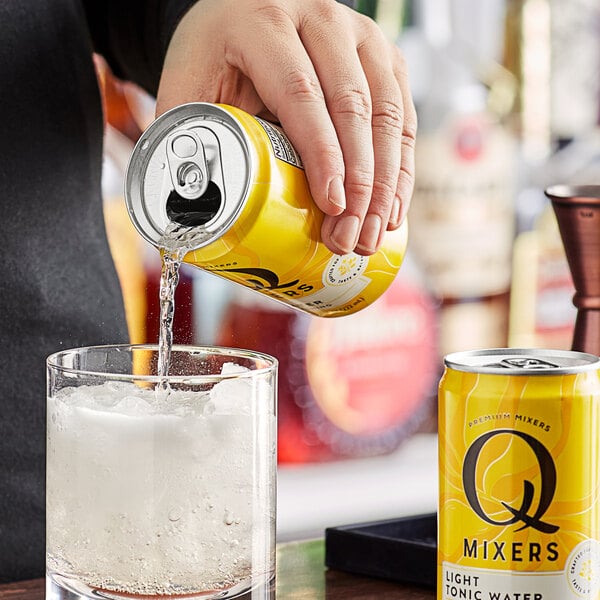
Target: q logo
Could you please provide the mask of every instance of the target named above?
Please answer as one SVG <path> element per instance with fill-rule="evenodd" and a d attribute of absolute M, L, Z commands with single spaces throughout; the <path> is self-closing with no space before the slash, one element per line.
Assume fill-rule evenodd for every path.
<path fill-rule="evenodd" d="M 517 523 L 523 523 L 516 531 L 531 527 L 543 533 L 555 533 L 560 527 L 541 521 L 550 505 L 556 488 L 556 470 L 552 457 L 546 448 L 535 438 L 525 433 L 509 429 L 500 429 L 485 433 L 476 439 L 469 448 L 465 456 L 462 473 L 464 490 L 468 501 L 475 513 L 487 523 L 499 526 L 505 526 Z M 503 507 L 511 513 L 512 517 L 503 521 L 495 520 L 485 512 L 480 502 L 475 481 L 477 465 L 482 449 L 493 438 L 499 435 L 508 435 L 515 436 L 524 440 L 534 453 L 540 469 L 541 485 L 537 507 L 533 513 L 532 508 L 535 489 L 533 483 L 527 480 L 523 480 L 523 492 L 520 506 L 516 508 L 499 499 Z"/>

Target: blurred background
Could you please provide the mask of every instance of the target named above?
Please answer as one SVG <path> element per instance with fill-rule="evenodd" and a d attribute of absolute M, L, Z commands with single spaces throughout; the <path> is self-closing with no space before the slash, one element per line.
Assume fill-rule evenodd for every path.
<path fill-rule="evenodd" d="M 191 267 L 183 268 L 176 298 L 174 342 L 244 347 L 272 353 L 280 360 L 279 403 L 279 487 L 278 534 L 281 541 L 322 534 L 323 527 L 436 511 L 437 495 L 436 387 L 442 371 L 442 357 L 449 352 L 489 347 L 525 347 L 570 348 L 575 312 L 571 301 L 574 291 L 554 215 L 542 191 L 554 183 L 600 184 L 600 4 L 595 0 L 358 0 L 357 9 L 379 22 L 387 37 L 404 52 L 419 120 L 416 157 L 416 186 L 409 217 L 409 254 L 394 285 L 373 306 L 346 318 L 326 320 L 297 313 L 263 297 Z M 154 100 L 129 83 L 115 79 L 99 56 L 96 62 L 104 95 L 106 131 L 103 184 L 107 230 L 123 289 L 132 342 L 157 341 L 160 255 L 132 229 L 123 200 L 123 176 L 133 145 L 154 116 Z"/>

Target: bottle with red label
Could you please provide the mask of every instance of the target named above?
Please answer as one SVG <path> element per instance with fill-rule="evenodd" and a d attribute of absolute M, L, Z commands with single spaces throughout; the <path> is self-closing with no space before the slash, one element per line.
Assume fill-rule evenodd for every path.
<path fill-rule="evenodd" d="M 392 285 L 376 302 L 358 313 L 339 319 L 328 319 L 307 315 L 243 289 L 235 292 L 219 330 L 218 343 L 269 352 L 279 360 L 278 441 L 278 456 L 281 463 L 311 462 L 370 456 L 390 452 L 419 428 L 423 429 L 434 411 L 433 399 L 439 374 L 437 354 L 437 316 L 435 303 L 417 283 L 400 273 Z"/>
<path fill-rule="evenodd" d="M 426 63 L 421 71 L 429 74 L 423 86 L 427 91 L 418 98 L 419 127 L 415 159 L 415 190 L 410 212 L 411 234 L 411 251 L 422 269 L 430 289 L 440 301 L 440 350 L 442 355 L 458 350 L 507 346 L 512 247 L 515 233 L 516 144 L 513 137 L 490 106 L 490 97 L 477 69 L 486 66 L 469 52 L 469 48 L 455 38 L 449 1 L 424 0 L 417 5 L 426 49 L 421 55 Z"/>

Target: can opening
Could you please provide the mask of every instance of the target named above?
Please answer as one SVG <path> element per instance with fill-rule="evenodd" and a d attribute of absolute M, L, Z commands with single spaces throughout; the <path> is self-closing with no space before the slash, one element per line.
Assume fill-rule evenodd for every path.
<path fill-rule="evenodd" d="M 176 191 L 171 191 L 166 203 L 166 210 L 168 218 L 173 221 L 185 226 L 192 227 L 204 225 L 213 219 L 219 212 L 221 205 L 221 192 L 219 188 L 212 180 L 203 194 L 197 198 L 193 199 L 187 199 L 181 196 Z"/>

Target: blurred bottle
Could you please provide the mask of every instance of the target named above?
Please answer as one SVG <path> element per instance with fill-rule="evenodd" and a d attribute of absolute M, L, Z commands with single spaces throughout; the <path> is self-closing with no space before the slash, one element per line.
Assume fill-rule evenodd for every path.
<path fill-rule="evenodd" d="M 135 343 L 142 343 L 146 341 L 146 275 L 143 258 L 144 242 L 132 225 L 126 209 L 123 197 L 123 181 L 127 158 L 133 147 L 132 142 L 107 123 L 105 127 L 104 154 L 102 177 L 103 207 L 108 241 L 122 291 L 130 342 Z"/>
<path fill-rule="evenodd" d="M 518 235 L 514 247 L 509 344 L 515 346 L 570 348 L 576 314 L 572 299 L 575 291 L 553 210 L 542 191 L 553 184 L 585 184 L 600 183 L 600 134 L 598 128 L 600 109 L 600 6 L 595 0 L 507 0 L 503 65 L 513 73 L 518 83 L 518 98 L 511 116 L 512 123 L 521 143 L 522 178 L 517 201 Z"/>
<path fill-rule="evenodd" d="M 415 190 L 410 212 L 411 249 L 440 305 L 440 350 L 442 354 L 458 350 L 487 347 L 500 347 L 507 345 L 512 248 L 515 224 L 514 199 L 516 180 L 516 148 L 514 139 L 489 102 L 495 98 L 481 80 L 505 74 L 499 66 L 474 56 L 470 47 L 456 39 L 453 32 L 450 0 L 423 0 L 414 4 L 416 21 L 423 36 L 422 71 L 429 74 L 427 85 L 418 99 L 419 129 L 416 147 Z M 422 65 L 412 64 L 411 74 Z M 502 84 L 511 79 L 504 77 Z"/>
<path fill-rule="evenodd" d="M 586 135 L 597 126 L 600 107 L 600 3 L 596 0 L 549 0 L 550 11 L 551 41 L 551 129 L 553 141 L 559 146 Z"/>
<path fill-rule="evenodd" d="M 525 191 L 525 198 L 519 198 L 518 208 L 528 212 L 529 208 L 524 206 L 526 199 L 532 196 L 530 188 L 540 189 L 540 180 L 548 180 L 549 162 L 557 151 L 572 142 L 587 138 L 598 125 L 600 110 L 600 4 L 595 0 L 506 0 L 503 64 L 514 76 L 517 83 L 517 100 L 513 107 L 510 122 L 520 141 L 523 164 L 523 178 L 522 187 Z"/>
<path fill-rule="evenodd" d="M 549 0 L 507 0 L 505 22 L 503 64 L 513 75 L 517 84 L 517 93 L 510 120 L 511 127 L 520 141 L 522 156 L 527 169 L 534 168 L 545 161 L 552 151 L 551 120 L 551 17 Z"/>
<path fill-rule="evenodd" d="M 133 147 L 143 130 L 153 119 L 154 103 L 144 92 L 135 86 L 115 78 L 102 58 L 94 57 L 102 96 L 105 122 L 104 157 L 102 183 L 104 202 L 104 210 L 108 240 L 122 290 L 131 343 L 156 343 L 158 339 L 159 317 L 159 289 L 161 265 L 160 257 L 156 250 L 144 241 L 131 223 L 123 197 L 124 173 Z M 180 273 L 180 280 L 176 293 L 176 314 L 174 324 L 174 343 L 191 343 L 194 338 L 193 303 L 193 280 L 188 268 L 183 267 Z"/>
<path fill-rule="evenodd" d="M 247 290 L 237 290 L 225 314 L 217 340 L 219 344 L 249 348 L 273 354 L 279 361 L 278 424 L 278 456 L 281 463 L 298 463 L 368 456 L 390 452 L 418 428 L 431 427 L 426 421 L 434 412 L 432 401 L 437 380 L 436 315 L 434 302 L 424 291 L 401 272 L 389 289 L 376 302 L 359 313 L 339 319 L 328 319 L 309 316 Z"/>
<path fill-rule="evenodd" d="M 531 230 L 521 233 L 516 240 L 514 250 L 514 264 L 511 300 L 509 345 L 516 347 L 554 348 L 567 350 L 571 348 L 576 311 L 572 301 L 575 290 L 555 216 L 551 207 L 548 203 Z"/>
<path fill-rule="evenodd" d="M 520 212 L 522 232 L 515 241 L 510 326 L 510 344 L 516 346 L 547 347 L 570 349 L 572 341 L 577 312 L 572 301 L 575 290 L 554 211 L 543 193 L 544 189 L 556 184 L 581 185 L 600 184 L 600 129 L 595 126 L 552 154 L 534 173 L 534 189 L 522 191 L 519 199 L 523 201 Z M 532 207 L 531 213 L 524 219 L 526 205 Z"/>
<path fill-rule="evenodd" d="M 128 216 L 123 197 L 123 182 L 126 165 L 135 141 L 141 132 L 130 114 L 119 83 L 112 75 L 105 61 L 100 56 L 94 56 L 102 100 L 105 120 L 104 131 L 102 181 L 103 207 L 108 241 L 122 291 L 130 342 L 135 343 L 142 343 L 146 341 L 146 277 L 143 260 L 143 241 L 134 229 Z"/>

